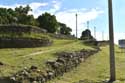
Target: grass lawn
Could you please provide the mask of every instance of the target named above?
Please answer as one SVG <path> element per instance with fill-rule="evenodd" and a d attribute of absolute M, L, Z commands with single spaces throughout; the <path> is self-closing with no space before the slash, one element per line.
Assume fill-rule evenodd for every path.
<path fill-rule="evenodd" d="M 57 78 L 47 83 L 107 83 L 102 81 L 108 80 L 110 76 L 109 73 L 109 55 L 108 50 L 109 52 L 108 46 L 104 46 L 106 47 L 101 47 L 102 51 L 101 51 L 93 56 L 92 56 L 83 63 L 75 69 L 74 69 L 70 72 L 64 74 L 64 76 L 60 77 Z M 116 75 L 117 81 L 113 83 L 125 83 L 125 53 L 121 53 L 121 51 L 116 45 L 116 49 L 115 47 L 116 51 L 115 50 L 116 59 Z"/>
<path fill-rule="evenodd" d="M 45 47 L 29 48 L 18 48 L 4 49 L 0 49 L 0 62 L 4 63 L 4 65 L 2 66 L 0 66 L 0 77 L 7 76 L 9 76 L 18 71 L 23 69 L 25 67 L 30 67 L 31 65 L 35 65 L 42 69 L 46 68 L 45 67 L 45 62 L 49 59 L 54 59 L 57 57 L 54 54 L 54 53 L 62 51 L 76 51 L 84 48 L 89 49 L 91 49 L 91 47 L 86 46 L 81 43 L 81 41 L 71 40 L 54 40 L 54 44 L 51 46 Z M 42 53 L 39 53 L 40 52 Z"/>

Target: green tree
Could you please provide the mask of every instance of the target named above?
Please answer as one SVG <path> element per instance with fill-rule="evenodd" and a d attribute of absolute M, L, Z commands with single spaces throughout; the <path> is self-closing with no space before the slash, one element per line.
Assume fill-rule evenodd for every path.
<path fill-rule="evenodd" d="M 66 35 L 70 35 L 72 30 L 71 28 L 66 26 L 67 25 L 63 23 L 59 23 L 60 29 L 60 33 Z"/>
<path fill-rule="evenodd" d="M 14 10 L 10 8 L 9 9 L 5 8 L 0 8 L 0 24 L 10 24 L 15 23 L 19 24 L 34 25 L 38 25 L 38 24 L 33 15 L 28 15 L 28 12 L 32 10 L 29 6 L 30 5 L 28 5 L 24 7 L 22 6 L 16 7 Z"/>
<path fill-rule="evenodd" d="M 31 11 L 32 11 L 32 10 L 28 4 L 26 7 L 24 7 L 20 6 L 15 8 L 16 17 L 17 19 L 17 23 L 20 24 L 33 25 L 37 25 L 36 20 L 35 20 L 33 15 L 28 15 L 28 12 Z"/>
<path fill-rule="evenodd" d="M 91 31 L 89 29 L 85 29 L 87 30 L 83 31 L 81 36 L 80 39 L 85 40 L 90 39 L 91 40 L 95 40 L 91 34 Z"/>
<path fill-rule="evenodd" d="M 28 5 L 26 7 L 20 6 L 15 8 L 15 12 L 19 14 L 23 14 L 27 15 L 29 11 L 32 11 L 31 7 Z"/>
<path fill-rule="evenodd" d="M 45 13 L 41 15 L 37 18 L 38 24 L 39 22 L 39 27 L 46 29 L 48 32 L 53 33 L 57 32 L 59 26 L 58 25 L 58 21 L 57 23 L 56 16 L 54 15 L 52 15 L 48 13 Z"/>
<path fill-rule="evenodd" d="M 0 8 L 0 14 L 1 24 L 4 24 L 9 22 L 7 18 L 8 15 L 7 10 L 6 8 Z"/>

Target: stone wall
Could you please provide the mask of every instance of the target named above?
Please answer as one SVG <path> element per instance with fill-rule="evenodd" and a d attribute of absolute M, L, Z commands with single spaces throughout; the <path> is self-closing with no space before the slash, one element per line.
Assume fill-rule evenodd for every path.
<path fill-rule="evenodd" d="M 63 74 L 70 71 L 74 68 L 76 68 L 79 64 L 83 62 L 89 57 L 93 55 L 99 51 L 99 49 L 95 50 L 87 50 L 83 49 L 83 50 L 75 52 L 65 52 L 57 53 L 58 56 L 56 60 L 52 61 L 54 60 L 48 60 L 46 63 L 47 67 L 48 68 L 44 70 L 40 70 L 38 67 L 34 66 L 30 66 L 32 67 L 30 69 L 26 68 L 24 68 L 24 70 L 18 72 L 14 75 L 11 77 L 10 78 L 11 82 L 13 80 L 14 82 L 12 83 L 46 83 L 46 82 L 59 76 L 63 76 Z M 9 81 L 8 83 L 10 83 Z"/>
<path fill-rule="evenodd" d="M 5 33 L 3 34 L 8 33 L 6 34 L 11 33 L 17 33 L 18 34 L 29 33 L 33 32 L 38 33 L 46 33 L 46 30 L 44 29 L 39 28 L 39 27 L 27 25 L 15 24 L 10 24 L 6 25 L 0 25 L 0 33 Z"/>
<path fill-rule="evenodd" d="M 0 38 L 0 48 L 23 48 L 27 47 L 25 48 L 34 47 L 47 46 L 51 45 L 52 44 L 52 40 L 51 40 L 48 38 L 43 38 L 39 39 L 33 38 Z"/>

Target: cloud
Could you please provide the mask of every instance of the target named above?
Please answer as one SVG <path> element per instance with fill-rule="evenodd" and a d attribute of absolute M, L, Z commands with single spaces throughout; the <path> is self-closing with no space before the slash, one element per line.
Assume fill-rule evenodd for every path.
<path fill-rule="evenodd" d="M 51 7 L 48 9 L 46 9 L 42 10 L 44 9 L 39 9 L 39 5 L 37 8 L 33 9 L 34 10 L 29 13 L 32 14 L 33 14 L 36 19 L 39 15 L 40 15 L 46 12 L 53 14 L 54 14 L 60 10 L 61 6 L 61 1 L 53 0 L 55 1 L 53 1 L 50 3 L 49 4 Z M 33 7 L 33 6 L 32 5 L 32 7 Z"/>
<path fill-rule="evenodd" d="M 13 9 L 21 5 L 17 4 L 13 4 L 15 5 L 0 5 L 0 7 L 5 8 L 12 8 Z"/>
<path fill-rule="evenodd" d="M 36 18 L 44 12 L 44 11 L 41 10 L 42 7 L 45 7 L 49 5 L 49 3 L 41 3 L 35 2 L 28 5 L 31 7 L 32 11 L 29 12 L 29 14 L 33 14 L 35 18 Z"/>
<path fill-rule="evenodd" d="M 61 5 L 62 1 L 54 0 L 51 2 L 52 7 L 48 10 L 45 10 L 45 11 L 50 13 L 53 14 L 54 14 L 61 9 Z"/>
<path fill-rule="evenodd" d="M 59 10 L 61 7 L 61 2 L 59 1 L 52 1 L 53 5 L 53 7 L 55 10 Z"/>
<path fill-rule="evenodd" d="M 73 32 L 72 30 L 72 34 L 75 34 L 76 26 L 75 28 L 76 24 L 76 18 L 75 15 L 77 11 L 78 17 L 78 34 L 79 32 L 78 36 L 80 37 L 81 33 L 85 28 L 86 30 L 86 22 L 89 21 L 96 19 L 100 14 L 103 14 L 103 11 L 101 10 L 96 9 L 92 9 L 88 10 L 88 9 L 83 8 L 81 9 L 72 9 L 59 12 L 58 12 L 55 14 L 57 18 L 58 21 L 64 23 L 68 25 L 66 26 L 70 26 L 68 27 L 72 28 Z"/>
<path fill-rule="evenodd" d="M 47 6 L 49 4 L 47 3 L 41 3 L 35 2 L 33 3 L 32 3 L 28 6 L 32 7 L 33 10 L 37 9 L 42 6 L 43 8 L 43 6 Z"/>

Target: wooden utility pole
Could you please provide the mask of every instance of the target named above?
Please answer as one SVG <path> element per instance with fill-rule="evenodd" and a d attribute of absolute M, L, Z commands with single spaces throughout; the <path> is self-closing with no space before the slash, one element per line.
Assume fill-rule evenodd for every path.
<path fill-rule="evenodd" d="M 89 31 L 89 21 L 87 21 L 87 28 Z M 89 39 L 89 32 L 88 34 L 88 41 Z"/>
<path fill-rule="evenodd" d="M 114 39 L 113 26 L 113 17 L 112 4 L 112 0 L 108 0 L 108 5 L 109 19 L 109 36 L 110 50 L 110 80 L 111 82 L 116 80 L 115 66 L 115 60 L 114 47 Z"/>
<path fill-rule="evenodd" d="M 76 39 L 77 37 L 77 12 L 76 14 Z"/>
<path fill-rule="evenodd" d="M 94 27 L 94 36 L 96 40 L 96 27 Z"/>

